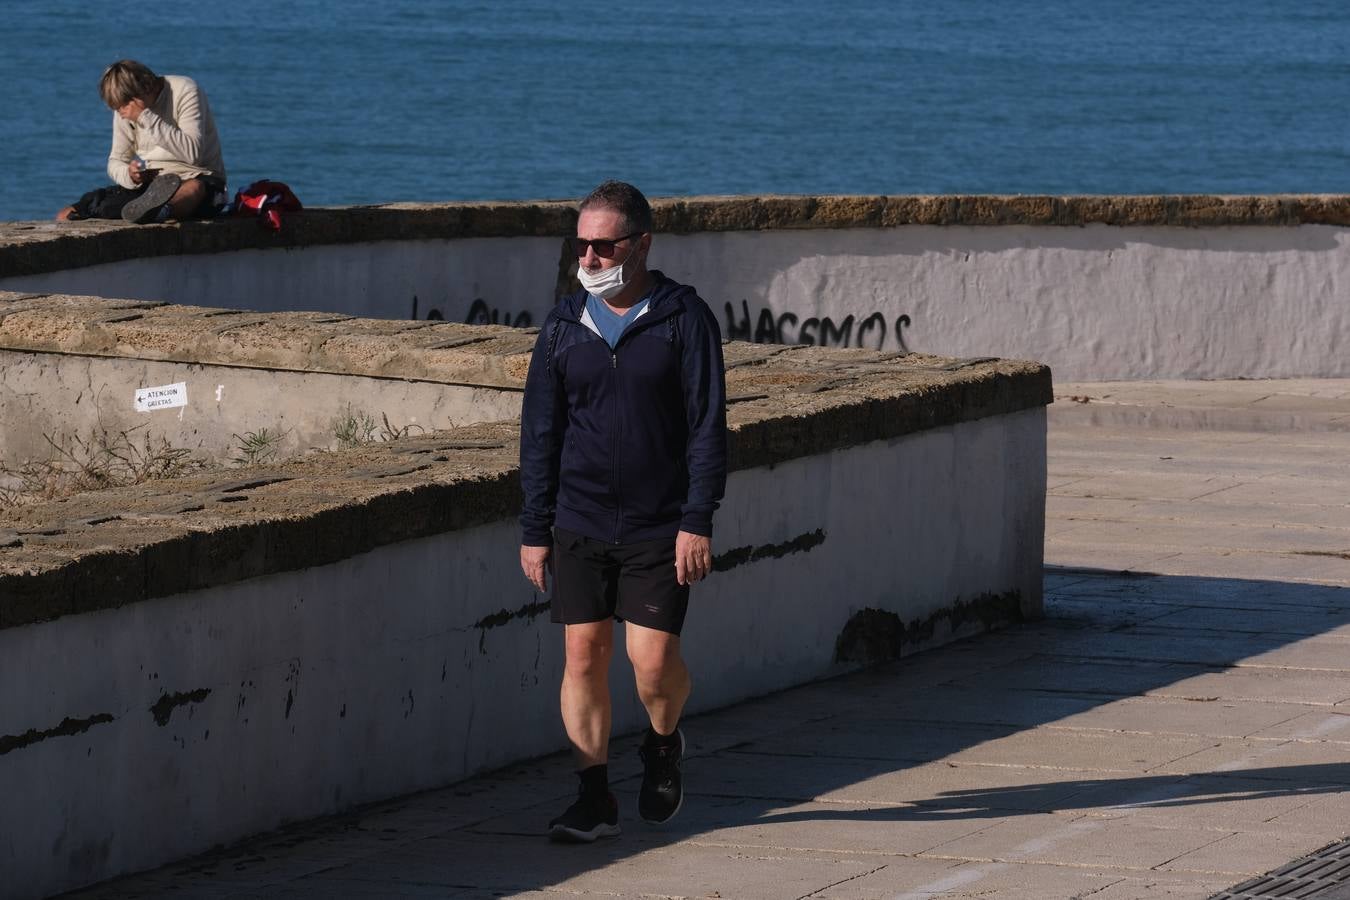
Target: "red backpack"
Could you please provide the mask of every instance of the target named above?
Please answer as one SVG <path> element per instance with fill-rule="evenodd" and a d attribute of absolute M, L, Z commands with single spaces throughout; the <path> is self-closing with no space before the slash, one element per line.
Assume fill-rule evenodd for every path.
<path fill-rule="evenodd" d="M 304 207 L 286 183 L 268 180 L 260 180 L 254 182 L 236 193 L 234 203 L 234 215 L 255 215 L 260 226 L 276 231 L 281 229 L 283 213 L 300 211 Z"/>

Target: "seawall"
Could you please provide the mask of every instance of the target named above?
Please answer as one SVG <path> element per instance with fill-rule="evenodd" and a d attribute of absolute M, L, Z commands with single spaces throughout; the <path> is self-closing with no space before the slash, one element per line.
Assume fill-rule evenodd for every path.
<path fill-rule="evenodd" d="M 1070 380 L 1325 376 L 1350 375 L 1350 314 L 1337 287 L 1350 279 L 1350 199 L 1340 196 L 882 197 L 736 197 L 657 200 L 653 264 L 699 287 L 730 337 L 752 341 L 1039 359 Z M 539 323 L 558 292 L 570 286 L 572 265 L 562 241 L 576 221 L 572 205 L 554 202 L 380 206 L 305 211 L 277 235 L 240 220 L 131 228 L 115 223 L 0 225 L 0 289 L 182 301 L 254 311 L 311 310 L 367 317 L 527 325 Z"/>

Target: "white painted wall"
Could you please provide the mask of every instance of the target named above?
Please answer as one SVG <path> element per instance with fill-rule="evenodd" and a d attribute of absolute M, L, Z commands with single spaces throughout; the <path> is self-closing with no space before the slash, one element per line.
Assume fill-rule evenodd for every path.
<path fill-rule="evenodd" d="M 48 737 L 0 755 L 0 898 L 32 897 L 151 866 L 290 821 L 437 785 L 566 746 L 556 706 L 562 641 L 546 612 L 485 630 L 474 625 L 495 612 L 524 610 L 540 600 L 518 572 L 518 535 L 513 521 L 385 547 L 338 563 L 0 632 L 0 739 L 56 728 L 66 718 L 114 717 L 79 734 Z M 1021 591 L 1028 613 L 1039 612 L 1045 487 L 1045 411 L 1036 408 L 732 475 L 717 527 L 714 551 L 782 543 L 821 528 L 826 540 L 810 550 L 721 572 L 694 589 L 684 643 L 696 683 L 691 713 L 836 673 L 835 639 L 852 614 L 866 606 L 894 611 L 909 622 L 986 592 Z M 643 724 L 621 649 L 615 663 L 616 732 L 632 731 Z M 162 726 L 150 711 L 164 694 L 210 692 L 175 708 Z M 939 628 L 934 644 L 952 638 Z"/>
<path fill-rule="evenodd" d="M 208 461 L 222 462 L 243 457 L 244 437 L 266 431 L 280 436 L 270 446 L 276 460 L 318 449 L 337 449 L 336 425 L 348 417 L 368 417 L 382 432 L 386 415 L 390 428 L 417 434 L 482 422 L 518 418 L 522 392 L 390 378 L 270 370 L 255 368 L 0 350 L 0 423 L 22 423 L 22 427 L 0 428 L 0 464 L 15 466 L 26 460 L 46 460 L 53 454 L 45 435 L 68 443 L 74 435 L 87 442 L 98 430 L 114 436 L 127 431 L 139 448 L 148 437 L 154 447 L 162 440 Z M 137 412 L 134 401 L 136 390 L 180 383 L 186 385 L 186 406 Z"/>
<path fill-rule="evenodd" d="M 323 311 L 377 318 L 412 318 L 413 297 L 418 296 L 418 318 L 426 318 L 430 309 L 438 309 L 448 321 L 463 321 L 476 298 L 482 298 L 513 321 L 499 320 L 497 324 L 516 324 L 515 317 L 527 308 L 536 312 L 535 325 L 551 306 L 562 245 L 560 238 L 486 238 L 449 241 L 393 241 L 135 259 L 41 275 L 0 279 L 0 289 L 150 300 L 264 312 Z"/>
<path fill-rule="evenodd" d="M 1179 227 L 909 226 L 885 229 L 791 230 L 656 236 L 651 263 L 698 288 L 729 332 L 748 317 L 750 337 L 822 341 L 826 316 L 835 328 L 827 342 L 836 343 L 851 316 L 850 343 L 897 350 L 897 331 L 908 349 L 947 355 L 1027 358 L 1049 363 L 1059 380 L 1350 376 L 1350 312 L 1350 229 L 1329 226 L 1183 228 Z M 539 324 L 551 303 L 562 247 L 556 237 L 365 244 L 138 260 L 0 282 L 2 289 L 92 294 L 266 310 L 319 309 L 379 317 L 411 317 L 413 295 L 419 297 L 419 318 L 435 307 L 447 320 L 466 321 L 477 298 L 505 324 Z"/>

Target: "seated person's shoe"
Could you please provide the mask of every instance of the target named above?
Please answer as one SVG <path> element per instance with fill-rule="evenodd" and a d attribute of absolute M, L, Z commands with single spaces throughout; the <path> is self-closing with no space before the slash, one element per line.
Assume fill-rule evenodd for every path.
<path fill-rule="evenodd" d="M 122 210 L 122 217 L 125 221 L 136 224 L 142 224 L 154 221 L 161 207 L 171 199 L 181 184 L 180 176 L 170 173 L 160 173 L 154 177 L 140 195 L 126 203 Z"/>
<path fill-rule="evenodd" d="M 680 767 L 685 745 L 683 733 L 677 729 L 670 744 L 653 743 L 651 733 L 638 752 L 644 764 L 644 771 L 638 802 L 640 816 L 647 822 L 657 824 L 668 821 L 678 813 L 682 805 L 683 791 Z"/>
<path fill-rule="evenodd" d="M 552 840 L 561 842 L 588 843 L 603 837 L 611 837 L 619 834 L 617 801 L 612 793 L 591 797 L 582 791 L 574 803 L 562 814 L 549 823 L 549 835 Z"/>

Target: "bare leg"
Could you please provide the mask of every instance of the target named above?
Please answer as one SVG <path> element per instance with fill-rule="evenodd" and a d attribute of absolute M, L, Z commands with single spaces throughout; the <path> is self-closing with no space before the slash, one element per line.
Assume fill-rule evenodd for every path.
<path fill-rule="evenodd" d="M 206 197 L 206 186 L 201 180 L 195 178 L 183 182 L 169 201 L 172 218 L 180 220 L 191 217 L 197 212 Z"/>
<path fill-rule="evenodd" d="M 607 619 L 599 622 L 565 626 L 565 668 L 561 691 L 562 717 L 579 769 L 606 763 L 611 723 L 611 705 L 608 681 L 608 673 L 613 651 L 613 622 Z"/>
<path fill-rule="evenodd" d="M 649 716 L 652 728 L 657 732 L 664 735 L 672 733 L 678 725 L 682 711 L 691 691 L 691 677 L 680 653 L 680 640 L 678 636 L 628 622 L 626 640 L 628 654 L 633 667 L 638 694 Z"/>

